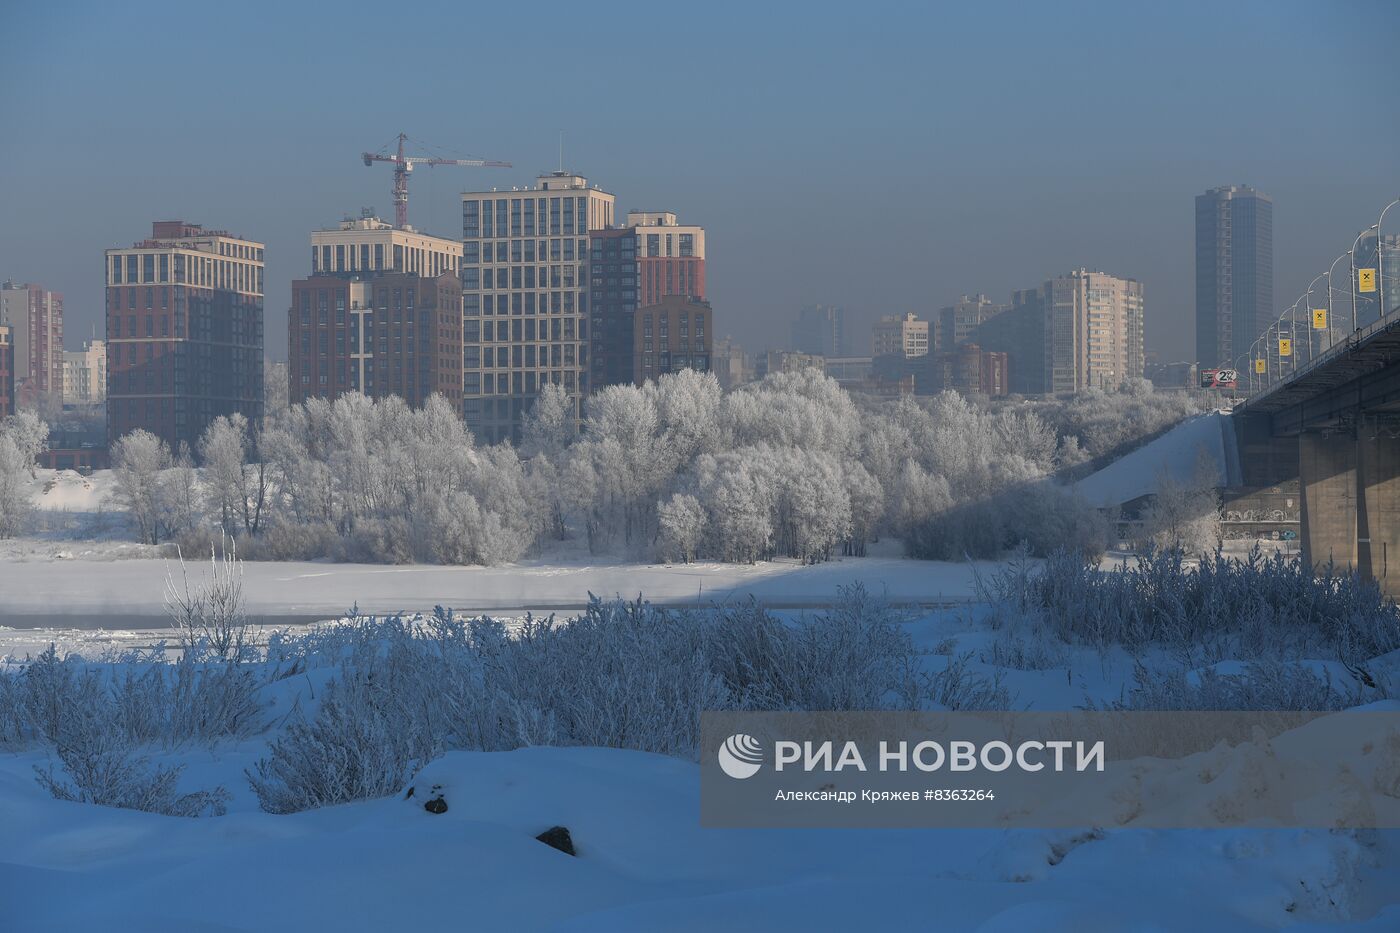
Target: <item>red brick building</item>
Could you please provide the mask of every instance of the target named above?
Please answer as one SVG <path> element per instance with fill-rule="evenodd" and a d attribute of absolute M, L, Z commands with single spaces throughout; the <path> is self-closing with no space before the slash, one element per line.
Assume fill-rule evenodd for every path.
<path fill-rule="evenodd" d="M 106 315 L 108 442 L 141 428 L 162 438 L 175 451 L 184 443 L 193 450 L 209 423 L 217 417 L 240 413 L 256 424 L 263 415 L 263 244 L 180 221 L 154 222 L 151 237 L 128 248 L 106 250 Z"/>
<path fill-rule="evenodd" d="M 313 397 L 335 398 L 350 391 L 378 398 L 396 395 L 418 408 L 434 393 L 442 394 L 455 404 L 461 403 L 463 380 L 461 289 L 457 274 L 448 272 L 434 278 L 392 272 L 364 281 L 322 275 L 293 282 L 293 308 L 289 322 L 289 398 L 294 405 Z"/>
<path fill-rule="evenodd" d="M 461 407 L 464 387 L 464 331 L 462 289 L 459 271 L 464 246 L 459 242 L 432 237 L 407 228 L 396 228 L 374 217 L 364 216 L 312 234 L 313 269 L 310 278 L 294 281 L 288 325 L 289 399 L 294 405 L 312 397 L 335 398 L 352 391 L 380 399 L 395 394 L 417 409 L 435 392 Z"/>
<path fill-rule="evenodd" d="M 592 326 L 590 345 L 592 386 L 596 389 L 609 384 L 643 383 L 649 375 L 634 367 L 636 350 L 635 318 L 641 308 L 654 307 L 673 296 L 703 301 L 706 295 L 705 232 L 703 227 L 678 224 L 674 212 L 628 212 L 625 226 L 590 231 L 590 302 Z"/>
<path fill-rule="evenodd" d="M 678 295 L 668 295 L 657 303 L 640 309 L 635 313 L 639 321 L 634 329 L 633 367 L 635 383 L 641 385 L 662 375 L 688 369 L 704 372 L 710 371 L 713 342 L 712 311 L 709 302 Z"/>

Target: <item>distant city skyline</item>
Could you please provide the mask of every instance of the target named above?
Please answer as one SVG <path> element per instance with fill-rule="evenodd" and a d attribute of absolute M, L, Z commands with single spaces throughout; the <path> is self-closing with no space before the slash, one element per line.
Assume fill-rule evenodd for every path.
<path fill-rule="evenodd" d="M 1394 161 L 1400 126 L 1371 88 L 1391 86 L 1400 69 L 1390 53 L 1400 22 L 1395 4 L 1364 1 L 1343 5 L 1296 3 L 1180 4 L 1164 10 L 1088 2 L 1017 7 L 1017 30 L 998 28 L 1004 11 L 891 4 L 806 6 L 800 19 L 783 9 L 713 3 L 700 14 L 621 4 L 583 15 L 562 5 L 521 12 L 426 2 L 404 14 L 418 25 L 410 56 L 363 42 L 383 7 L 340 3 L 330 18 L 310 6 L 254 3 L 232 21 L 218 9 L 165 3 L 14 8 L 3 15 L 11 42 L 0 62 L 4 218 L 0 218 L 0 274 L 64 294 L 67 333 L 88 336 L 103 317 L 102 250 L 134 241 L 151 221 L 182 218 L 267 244 L 267 354 L 283 360 L 292 280 L 305 273 L 305 236 L 369 205 L 392 217 L 390 170 L 359 159 L 402 130 L 448 155 L 510 160 L 514 169 L 420 168 L 411 181 L 410 221 L 424 232 L 460 239 L 460 191 L 528 185 L 561 163 L 618 195 L 617 212 L 667 209 L 708 230 L 714 327 L 754 351 L 787 345 L 791 321 L 806 304 L 842 305 L 855 335 L 879 317 L 912 311 L 929 320 L 961 295 L 983 293 L 997 303 L 1068 268 L 1098 268 L 1141 281 L 1149 296 L 1145 344 L 1162 361 L 1195 357 L 1194 196 L 1213 187 L 1245 184 L 1271 194 L 1275 207 L 1275 301 L 1289 303 L 1400 189 Z M 581 66 L 580 48 L 621 66 L 650 49 L 663 59 L 714 65 L 665 73 L 618 95 L 615 70 Z M 1063 67 L 1061 40 L 1094 54 L 1096 67 Z M 179 67 L 149 49 L 187 47 L 198 36 L 197 56 Z M 422 95 L 369 76 L 400 67 Z M 537 67 L 516 68 L 525 35 Z M 332 94 L 329 73 L 344 75 L 346 94 Z M 1356 61 L 1375 62 L 1369 79 L 1357 81 Z"/>

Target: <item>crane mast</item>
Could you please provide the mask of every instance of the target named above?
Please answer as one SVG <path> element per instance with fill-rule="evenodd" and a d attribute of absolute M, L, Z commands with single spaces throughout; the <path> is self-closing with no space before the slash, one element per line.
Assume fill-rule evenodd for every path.
<path fill-rule="evenodd" d="M 365 165 L 370 166 L 376 162 L 392 163 L 394 176 L 392 193 L 395 210 L 395 227 L 402 228 L 408 227 L 408 179 L 415 165 L 454 165 L 468 167 L 511 167 L 512 163 L 504 161 L 451 159 L 405 155 L 406 134 L 400 133 L 397 137 L 397 152 L 393 154 L 363 152 L 362 158 Z"/>

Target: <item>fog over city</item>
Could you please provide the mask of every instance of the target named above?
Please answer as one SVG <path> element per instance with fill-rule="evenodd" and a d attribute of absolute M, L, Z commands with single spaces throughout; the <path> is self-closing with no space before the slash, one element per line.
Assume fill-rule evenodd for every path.
<path fill-rule="evenodd" d="M 0 933 L 385 933 L 740 933 L 1400 930 L 1400 124 L 1400 1 L 574 2 L 0 2 Z"/>
<path fill-rule="evenodd" d="M 0 23 L 13 40 L 0 58 L 0 185 L 7 219 L 0 227 L 0 277 L 23 275 L 65 295 L 69 333 L 101 336 L 101 249 L 145 237 L 149 219 L 182 218 L 267 243 L 267 311 L 284 309 L 291 280 L 304 274 L 306 233 L 370 206 L 391 214 L 388 171 L 359 161 L 401 130 L 450 156 L 510 160 L 514 169 L 422 169 L 412 178 L 412 223 L 433 234 L 460 237 L 458 191 L 527 184 L 563 163 L 618 197 L 618 209 L 669 210 L 710 230 L 710 292 L 721 330 L 754 351 L 784 345 L 789 318 L 805 303 L 845 305 L 862 333 L 876 315 L 933 310 L 978 291 L 998 301 L 1072 268 L 1090 267 L 1145 283 L 1147 349 L 1165 361 L 1191 357 L 1193 195 L 1221 184 L 1250 184 L 1275 198 L 1277 295 L 1296 295 L 1334 244 L 1369 223 L 1377 188 L 1389 190 L 1400 133 L 1389 91 L 1400 76 L 1394 53 L 1400 15 L 1395 3 L 949 4 L 641 4 L 461 4 L 428 0 L 403 8 L 349 1 L 329 16 L 302 4 L 253 2 L 229 8 L 182 4 L 5 4 Z M 267 327 L 268 355 L 285 359 L 285 331 Z"/>

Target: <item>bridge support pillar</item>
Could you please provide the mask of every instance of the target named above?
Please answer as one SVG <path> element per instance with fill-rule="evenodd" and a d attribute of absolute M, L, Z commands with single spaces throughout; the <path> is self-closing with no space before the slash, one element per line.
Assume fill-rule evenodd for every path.
<path fill-rule="evenodd" d="M 1400 594 L 1400 439 L 1382 430 L 1373 419 L 1363 419 L 1358 428 L 1357 513 L 1357 565 L 1362 574 L 1376 579 L 1383 591 L 1392 596 Z"/>
<path fill-rule="evenodd" d="M 1357 472 L 1358 444 L 1351 436 L 1308 432 L 1299 436 L 1299 477 L 1301 508 L 1301 541 L 1304 561 L 1314 568 L 1332 563 L 1340 569 L 1357 567 L 1357 503 L 1358 481 Z"/>

